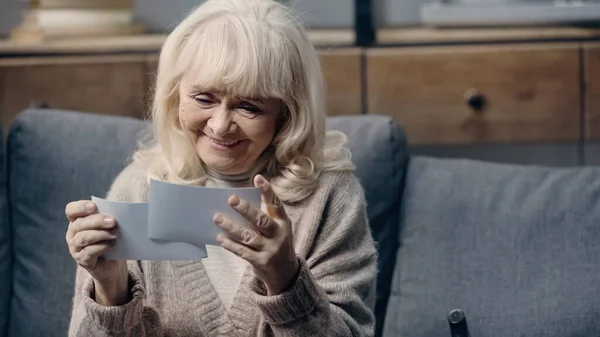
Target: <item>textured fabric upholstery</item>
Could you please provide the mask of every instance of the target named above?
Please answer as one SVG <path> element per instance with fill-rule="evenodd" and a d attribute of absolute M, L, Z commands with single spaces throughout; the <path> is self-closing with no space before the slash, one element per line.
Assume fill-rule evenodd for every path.
<path fill-rule="evenodd" d="M 465 160 L 447 160 L 413 157 L 410 161 L 404 198 L 400 244 L 385 328 L 385 336 L 450 336 L 446 315 L 451 309 L 460 308 L 465 311 L 472 336 L 600 336 L 600 230 L 600 168 L 557 169 L 494 164 Z"/>
<path fill-rule="evenodd" d="M 0 129 L 0 336 L 6 335 L 9 314 L 9 310 L 12 287 L 11 276 L 12 278 L 11 261 L 11 248 L 8 206 L 6 183 L 4 147 L 2 143 L 3 136 L 1 126 Z"/>
<path fill-rule="evenodd" d="M 406 164 L 408 160 L 408 152 L 406 144 L 406 139 L 402 130 L 391 118 L 371 115 L 347 117 L 333 117 L 329 119 L 328 128 L 339 130 L 345 133 L 348 137 L 353 160 L 356 166 L 356 174 L 364 187 L 368 205 L 368 216 L 373 235 L 378 244 L 379 260 L 379 270 L 377 288 L 377 300 L 375 312 L 377 320 L 377 336 L 382 331 L 390 290 L 390 283 L 392 278 L 398 244 L 399 216 Z"/>
<path fill-rule="evenodd" d="M 136 144 L 136 137 L 142 125 L 139 121 L 133 119 L 48 110 L 30 110 L 20 115 L 12 125 L 8 140 L 7 150 L 13 234 L 14 263 L 13 272 L 14 289 L 10 319 L 10 337 L 33 336 L 66 336 L 72 303 L 75 264 L 68 251 L 65 241 L 65 235 L 68 224 L 64 214 L 65 205 L 72 200 L 89 199 L 91 194 L 104 196 L 111 182 L 125 165 Z"/>

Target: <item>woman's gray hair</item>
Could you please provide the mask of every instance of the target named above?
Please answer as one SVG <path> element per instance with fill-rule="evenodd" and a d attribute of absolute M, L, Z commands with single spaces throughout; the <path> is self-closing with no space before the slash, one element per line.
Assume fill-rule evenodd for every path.
<path fill-rule="evenodd" d="M 206 178 L 206 169 L 197 154 L 193 144 L 182 129 L 178 116 L 179 88 L 183 76 L 194 76 L 194 83 L 210 90 L 218 90 L 242 97 L 265 98 L 277 98 L 284 102 L 280 127 L 265 155 L 267 163 L 265 175 L 271 182 L 275 191 L 284 202 L 297 202 L 311 195 L 318 185 L 320 173 L 331 170 L 353 170 L 349 152 L 345 147 L 346 136 L 339 132 L 326 132 L 325 125 L 324 83 L 317 51 L 308 39 L 304 29 L 288 7 L 272 0 L 208 0 L 190 13 L 165 40 L 160 56 L 152 107 L 152 116 L 155 144 L 140 150 L 136 155 L 136 160 L 145 160 L 150 165 L 149 178 L 191 185 L 202 184 Z"/>

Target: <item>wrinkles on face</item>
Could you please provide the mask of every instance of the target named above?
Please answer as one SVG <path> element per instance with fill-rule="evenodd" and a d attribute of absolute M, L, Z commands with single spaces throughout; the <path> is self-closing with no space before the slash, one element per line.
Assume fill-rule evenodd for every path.
<path fill-rule="evenodd" d="M 257 99 L 241 97 L 209 89 L 205 90 L 183 83 L 180 87 L 179 117 L 182 127 L 194 144 L 199 157 L 208 167 L 222 174 L 238 174 L 250 170 L 263 152 L 271 143 L 275 134 L 278 120 L 282 105 L 280 99 L 268 98 Z"/>

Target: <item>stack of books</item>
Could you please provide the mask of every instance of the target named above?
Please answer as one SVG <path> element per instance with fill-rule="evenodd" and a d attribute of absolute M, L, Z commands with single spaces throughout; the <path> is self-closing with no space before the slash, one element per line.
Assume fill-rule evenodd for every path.
<path fill-rule="evenodd" d="M 134 0 L 29 0 L 29 8 L 24 11 L 21 24 L 11 32 L 11 39 L 19 41 L 41 41 L 52 39 L 83 37 L 127 35 L 143 33 L 144 27 L 133 22 L 133 12 Z"/>

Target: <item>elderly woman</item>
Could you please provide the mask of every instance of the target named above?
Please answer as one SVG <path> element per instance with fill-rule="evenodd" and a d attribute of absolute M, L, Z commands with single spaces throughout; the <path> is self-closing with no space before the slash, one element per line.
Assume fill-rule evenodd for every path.
<path fill-rule="evenodd" d="M 214 214 L 214 223 L 227 233 L 216 238 L 221 245 L 208 247 L 208 258 L 198 261 L 116 261 L 103 258 L 119 234 L 115 219 L 99 214 L 91 200 L 74 201 L 66 206 L 66 215 L 70 222 L 66 237 L 71 254 L 79 266 L 69 336 L 373 336 L 377 254 L 367 221 L 364 191 L 354 175 L 343 134 L 325 131 L 322 76 L 317 54 L 304 32 L 285 6 L 271 0 L 209 0 L 192 12 L 168 37 L 161 51 L 153 105 L 154 143 L 140 148 L 130 165 L 117 177 L 108 194 L 108 199 L 123 202 L 143 202 L 148 200 L 149 179 L 155 179 L 180 184 L 215 187 L 261 187 L 262 205 L 260 210 L 232 194 L 229 205 L 251 222 L 252 226 L 241 226 L 221 214 Z"/>

